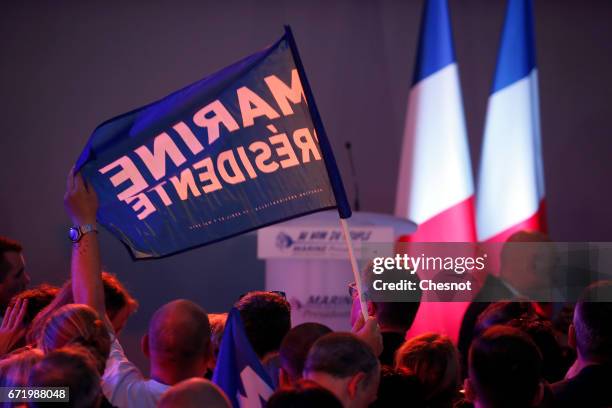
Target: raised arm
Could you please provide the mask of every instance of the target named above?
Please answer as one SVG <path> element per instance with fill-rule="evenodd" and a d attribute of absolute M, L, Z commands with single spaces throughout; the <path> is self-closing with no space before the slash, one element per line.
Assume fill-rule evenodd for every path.
<path fill-rule="evenodd" d="M 68 177 L 66 193 L 64 197 L 64 203 L 66 211 L 72 221 L 74 229 L 78 227 L 79 231 L 74 230 L 72 236 L 73 240 L 71 264 L 72 290 L 75 303 L 87 304 L 96 310 L 102 320 L 106 321 L 103 284 L 101 277 L 101 267 L 97 231 L 88 231 L 91 227 L 96 228 L 96 214 L 98 206 L 97 195 L 92 187 L 86 185 L 81 175 L 75 174 L 71 171 Z"/>

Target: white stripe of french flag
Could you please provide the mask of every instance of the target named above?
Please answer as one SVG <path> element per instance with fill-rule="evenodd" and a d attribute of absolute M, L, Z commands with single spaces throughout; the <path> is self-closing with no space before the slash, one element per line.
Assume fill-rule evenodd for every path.
<path fill-rule="evenodd" d="M 410 236 L 402 237 L 399 241 L 426 242 L 474 242 L 476 238 L 474 214 L 474 188 L 458 72 L 453 43 L 447 0 L 427 0 L 424 6 L 415 72 L 409 98 L 397 189 L 395 213 L 398 217 L 408 218 L 418 224 L 418 230 Z M 423 302 L 408 335 L 410 337 L 430 331 L 446 334 L 456 341 L 464 312 L 469 304 L 465 302 Z"/>
<path fill-rule="evenodd" d="M 480 167 L 477 201 L 477 232 L 480 241 L 495 242 L 504 242 L 515 232 L 522 230 L 546 231 L 544 199 L 545 195 L 539 113 L 538 83 L 535 52 L 533 5 L 532 0 L 509 0 L 500 46 L 495 77 L 488 105 Z"/>

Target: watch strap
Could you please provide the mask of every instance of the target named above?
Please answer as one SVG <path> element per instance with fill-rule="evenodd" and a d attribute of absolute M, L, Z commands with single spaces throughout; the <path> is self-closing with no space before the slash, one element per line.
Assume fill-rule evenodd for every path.
<path fill-rule="evenodd" d="M 98 232 L 95 225 L 91 224 L 84 224 L 82 225 L 77 227 L 81 232 L 82 235 L 84 235 L 90 232 Z"/>
<path fill-rule="evenodd" d="M 95 225 L 93 224 L 82 224 L 84 225 L 76 226 L 76 225 L 71 228 L 70 229 L 70 240 L 74 243 L 78 243 L 82 238 L 85 234 L 92 232 L 98 232 Z M 73 230 L 74 232 L 76 234 L 73 234 Z"/>

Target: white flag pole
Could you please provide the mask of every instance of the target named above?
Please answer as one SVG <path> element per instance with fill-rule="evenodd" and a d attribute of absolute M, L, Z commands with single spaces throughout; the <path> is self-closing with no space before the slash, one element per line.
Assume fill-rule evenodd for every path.
<path fill-rule="evenodd" d="M 362 291 L 362 285 L 361 278 L 358 267 L 356 258 L 353 249 L 352 240 L 351 238 L 347 221 L 343 218 L 340 218 L 340 223 L 342 227 L 346 243 L 350 262 L 358 292 L 361 307 L 361 311 L 363 315 L 365 321 L 368 317 L 367 303 Z"/>

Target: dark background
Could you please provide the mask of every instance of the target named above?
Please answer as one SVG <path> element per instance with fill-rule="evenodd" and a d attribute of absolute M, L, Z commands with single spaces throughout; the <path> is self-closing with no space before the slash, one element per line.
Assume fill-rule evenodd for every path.
<path fill-rule="evenodd" d="M 344 141 L 352 141 L 364 211 L 392 213 L 406 102 L 413 70 L 422 1 L 223 1 L 179 1 L 101 2 L 96 1 L 0 2 L 0 233 L 22 241 L 33 284 L 48 281 L 59 284 L 68 276 L 70 246 L 66 234 L 69 223 L 62 206 L 66 175 L 97 123 L 162 97 L 272 43 L 283 34 L 283 23 L 291 24 L 350 197 L 353 193 Z M 535 0 L 535 11 L 546 193 L 551 238 L 560 241 L 612 241 L 610 177 L 612 173 L 612 1 Z M 211 311 L 225 311 L 241 293 L 264 286 L 263 262 L 255 260 L 255 237 L 247 235 L 164 260 L 133 263 L 124 248 L 106 232 L 102 233 L 103 264 L 125 282 L 142 305 L 122 336 L 131 358 L 145 365 L 136 345 L 153 311 L 165 301 L 179 297 L 194 299 Z M 478 164 L 487 99 L 491 84 L 506 1 L 490 0 L 449 0 L 474 170 Z"/>

